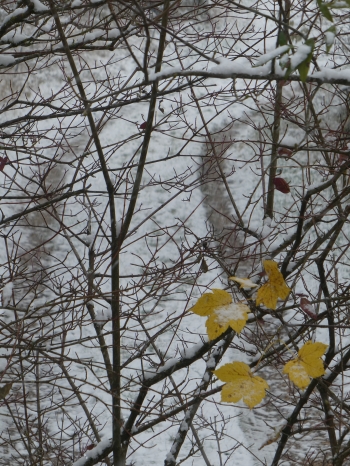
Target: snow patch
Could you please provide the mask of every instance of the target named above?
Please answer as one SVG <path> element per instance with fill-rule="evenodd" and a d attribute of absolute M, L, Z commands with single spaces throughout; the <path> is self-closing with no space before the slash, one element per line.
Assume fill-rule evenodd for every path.
<path fill-rule="evenodd" d="M 14 63 L 15 61 L 14 57 L 11 55 L 0 54 L 0 66 L 8 66 Z"/>
<path fill-rule="evenodd" d="M 287 272 L 292 272 L 294 268 L 297 264 L 297 262 L 289 262 L 288 266 L 287 267 Z"/>
<path fill-rule="evenodd" d="M 334 32 L 328 30 L 328 31 L 325 32 L 325 41 L 327 48 L 330 48 L 334 44 L 335 36 Z"/>
<path fill-rule="evenodd" d="M 256 65 L 264 65 L 264 64 L 289 50 L 290 47 L 287 45 L 283 45 L 265 54 L 260 56 L 256 61 Z"/>
<path fill-rule="evenodd" d="M 169 462 L 175 462 L 175 459 L 174 455 L 170 452 L 168 453 L 167 453 L 166 457 L 166 461 Z"/>
<path fill-rule="evenodd" d="M 217 308 L 214 310 L 216 317 L 215 319 L 217 323 L 223 325 L 227 324 L 230 320 L 244 320 L 245 318 L 245 314 L 243 309 L 235 303 L 231 303 Z"/>
<path fill-rule="evenodd" d="M 327 81 L 342 79 L 346 80 L 350 82 L 350 69 L 343 69 L 345 70 L 339 69 L 331 69 L 322 67 L 321 66 L 320 71 L 313 72 L 312 77 L 317 78 L 323 80 L 329 80 Z"/>
<path fill-rule="evenodd" d="M 72 466 L 83 466 L 88 458 L 93 458 L 93 459 L 97 458 L 100 454 L 102 454 L 104 450 L 112 445 L 112 439 L 107 439 L 98 443 L 96 447 L 91 450 L 85 452 L 84 456 L 75 462 L 74 462 Z"/>
<path fill-rule="evenodd" d="M 232 61 L 226 58 L 218 58 L 219 64 L 212 67 L 209 70 L 210 73 L 230 77 L 235 74 L 241 74 L 254 75 L 258 74 L 263 75 L 270 73 L 270 65 L 252 67 L 248 59 L 244 57 L 239 57 Z"/>
<path fill-rule="evenodd" d="M 175 74 L 179 72 L 184 71 L 179 67 L 171 67 L 167 66 L 169 67 L 163 67 L 165 68 L 158 72 L 156 72 L 152 69 L 148 69 L 147 71 L 148 75 L 148 80 L 151 81 L 162 78 L 164 76 L 168 76 L 172 74 Z"/>
<path fill-rule="evenodd" d="M 164 365 L 160 367 L 157 371 L 157 373 L 160 373 L 166 371 L 170 369 L 174 366 L 179 362 L 179 359 L 177 358 L 172 358 L 168 360 L 167 360 Z"/>
<path fill-rule="evenodd" d="M 18 8 L 13 11 L 13 12 L 6 15 L 3 19 L 2 23 L 0 24 L 0 28 L 1 28 L 13 18 L 19 15 L 24 14 L 27 12 L 27 8 Z"/>
<path fill-rule="evenodd" d="M 190 359 L 194 357 L 203 346 L 203 343 L 207 342 L 209 340 L 207 336 L 204 336 L 202 341 L 196 344 L 189 348 L 184 348 L 180 349 L 180 354 L 183 359 Z"/>
<path fill-rule="evenodd" d="M 110 30 L 108 32 L 108 39 L 116 39 L 116 38 L 120 37 L 120 32 L 118 28 L 114 28 L 116 29 Z"/>
<path fill-rule="evenodd" d="M 92 241 L 93 243 L 94 236 L 90 234 L 87 234 L 85 238 L 85 242 L 89 245 L 91 245 Z"/>
<path fill-rule="evenodd" d="M 101 308 L 95 309 L 95 321 L 96 323 L 101 325 L 112 319 L 112 310 L 110 306 L 106 307 L 108 308 Z"/>
<path fill-rule="evenodd" d="M 207 369 L 209 370 L 215 368 L 216 364 L 216 362 L 213 356 L 211 356 L 208 360 L 206 366 Z"/>
<path fill-rule="evenodd" d="M 311 47 L 305 44 L 302 44 L 290 58 L 290 64 L 292 69 L 296 69 L 309 55 L 312 51 Z"/>
<path fill-rule="evenodd" d="M 180 431 L 188 431 L 189 427 L 189 426 L 185 420 L 183 420 L 180 426 Z"/>
<path fill-rule="evenodd" d="M 8 33 L 1 37 L 1 42 L 17 44 L 29 38 L 30 37 L 17 31 L 12 31 Z"/>

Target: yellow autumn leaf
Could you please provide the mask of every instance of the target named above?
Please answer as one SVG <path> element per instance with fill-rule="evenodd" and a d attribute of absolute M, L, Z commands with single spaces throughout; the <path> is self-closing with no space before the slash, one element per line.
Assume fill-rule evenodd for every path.
<path fill-rule="evenodd" d="M 248 278 L 241 278 L 233 276 L 228 278 L 230 279 L 229 280 L 235 281 L 241 285 L 241 288 L 252 288 L 260 286 L 258 285 L 253 282 Z"/>
<path fill-rule="evenodd" d="M 266 394 L 265 390 L 269 388 L 267 382 L 263 379 L 252 374 L 248 365 L 242 362 L 235 362 L 226 364 L 213 373 L 221 380 L 227 383 L 222 387 L 221 400 L 225 402 L 237 402 L 243 398 L 243 402 L 251 409 L 262 401 Z"/>
<path fill-rule="evenodd" d="M 250 310 L 245 304 L 239 303 L 233 303 L 231 295 L 226 291 L 218 289 L 212 289 L 213 293 L 206 293 L 198 299 L 197 303 L 189 310 L 201 316 L 209 316 L 206 323 L 207 331 L 210 340 L 215 339 L 223 333 L 230 327 L 239 334 L 246 324 Z"/>
<path fill-rule="evenodd" d="M 212 293 L 205 293 L 199 298 L 197 302 L 190 310 L 196 314 L 202 316 L 207 316 L 211 314 L 215 308 L 220 306 L 224 306 L 231 303 L 232 299 L 231 295 L 227 292 L 223 290 L 217 289 L 212 289 Z"/>
<path fill-rule="evenodd" d="M 248 318 L 248 314 L 250 310 L 247 305 L 240 303 L 232 303 L 226 305 L 215 308 L 208 318 L 206 323 L 207 331 L 210 341 L 216 338 L 226 331 L 230 327 L 239 334 L 244 327 Z"/>
<path fill-rule="evenodd" d="M 287 374 L 292 382 L 301 389 L 306 389 L 310 382 L 310 378 L 317 378 L 325 374 L 323 363 L 321 357 L 325 352 L 328 346 L 320 342 L 307 341 L 298 352 L 298 357 L 285 365 L 283 372 Z"/>
<path fill-rule="evenodd" d="M 276 309 L 277 303 L 278 298 L 285 299 L 287 298 L 290 292 L 290 288 L 286 284 L 282 275 L 278 268 L 278 264 L 272 260 L 264 260 L 263 265 L 269 279 L 257 292 L 256 304 L 258 305 L 263 304 L 267 307 L 271 309 Z"/>

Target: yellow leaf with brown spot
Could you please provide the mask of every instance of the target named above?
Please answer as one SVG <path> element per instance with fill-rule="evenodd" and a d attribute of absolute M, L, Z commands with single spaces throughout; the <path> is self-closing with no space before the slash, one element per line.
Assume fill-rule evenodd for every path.
<path fill-rule="evenodd" d="M 276 309 L 278 298 L 285 299 L 287 298 L 290 292 L 290 288 L 286 284 L 282 275 L 278 268 L 278 264 L 274 261 L 270 260 L 264 260 L 263 265 L 269 279 L 257 292 L 256 304 L 258 305 L 263 304 L 267 307 L 271 309 Z"/>
<path fill-rule="evenodd" d="M 323 362 L 320 357 L 325 353 L 328 346 L 320 342 L 307 341 L 298 352 L 298 357 L 285 365 L 283 372 L 287 374 L 292 382 L 301 389 L 305 389 L 309 385 L 311 378 L 321 377 L 325 372 Z"/>
<path fill-rule="evenodd" d="M 225 365 L 213 372 L 219 379 L 227 383 L 222 387 L 221 400 L 227 402 L 237 402 L 241 399 L 251 409 L 262 401 L 266 394 L 265 390 L 269 388 L 269 387 L 266 381 L 260 377 L 253 375 L 248 365 L 242 362 L 233 362 Z"/>

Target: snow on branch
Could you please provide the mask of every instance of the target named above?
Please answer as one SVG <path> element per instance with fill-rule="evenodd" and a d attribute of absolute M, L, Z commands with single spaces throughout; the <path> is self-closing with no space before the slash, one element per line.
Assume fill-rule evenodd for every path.
<path fill-rule="evenodd" d="M 148 77 L 151 82 L 156 80 L 172 78 L 178 76 L 188 77 L 193 76 L 224 79 L 249 79 L 275 81 L 282 81 L 286 79 L 286 71 L 281 68 L 276 62 L 275 65 L 275 73 L 271 72 L 272 68 L 270 63 L 266 63 L 274 58 L 281 53 L 285 46 L 275 50 L 269 54 L 263 55 L 257 60 L 257 64 L 264 63 L 267 64 L 260 66 L 252 66 L 247 58 L 240 57 L 232 61 L 223 57 L 218 59 L 219 64 L 212 67 L 207 70 L 193 68 L 185 70 L 175 67 L 168 67 L 157 73 L 152 70 L 148 70 Z M 313 73 L 307 77 L 306 82 L 314 82 L 320 84 L 324 83 L 350 85 L 350 69 L 333 69 L 320 66 L 320 70 Z M 293 67 L 297 66 L 310 48 L 305 45 L 305 49 L 298 48 L 299 52 L 292 56 L 293 62 Z M 294 74 L 287 77 L 288 81 L 301 81 L 299 75 Z"/>
<path fill-rule="evenodd" d="M 112 439 L 107 439 L 98 443 L 97 446 L 92 449 L 85 452 L 83 457 L 78 460 L 74 462 L 72 466 L 86 466 L 96 464 L 96 462 L 106 457 L 112 450 Z"/>

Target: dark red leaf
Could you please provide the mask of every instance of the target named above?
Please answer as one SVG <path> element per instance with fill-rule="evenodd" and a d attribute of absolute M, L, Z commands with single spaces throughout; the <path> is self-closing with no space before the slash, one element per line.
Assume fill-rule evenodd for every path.
<path fill-rule="evenodd" d="M 0 157 L 0 171 L 4 171 L 3 170 L 5 166 L 9 161 L 10 160 L 6 157 Z"/>
<path fill-rule="evenodd" d="M 308 299 L 303 297 L 300 301 L 300 306 L 303 311 L 310 317 L 315 320 L 317 319 L 317 315 L 313 312 L 314 310 L 314 308 L 312 304 L 308 301 Z"/>
<path fill-rule="evenodd" d="M 141 130 L 146 129 L 147 123 L 147 121 L 143 122 L 140 126 L 140 129 L 143 129 Z"/>
<path fill-rule="evenodd" d="M 290 188 L 287 182 L 282 178 L 279 178 L 277 177 L 273 179 L 273 183 L 274 183 L 276 189 L 281 192 L 286 194 L 290 192 Z"/>
<path fill-rule="evenodd" d="M 284 156 L 291 157 L 293 153 L 293 151 L 291 149 L 281 147 L 281 148 L 278 149 L 278 155 L 281 156 L 286 155 Z"/>
<path fill-rule="evenodd" d="M 95 448 L 96 445 L 95 444 L 91 444 L 86 446 L 86 450 L 93 450 L 91 449 Z"/>

